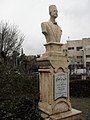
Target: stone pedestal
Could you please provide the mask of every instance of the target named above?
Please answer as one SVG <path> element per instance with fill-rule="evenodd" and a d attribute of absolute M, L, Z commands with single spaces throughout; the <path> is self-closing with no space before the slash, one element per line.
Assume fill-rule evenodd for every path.
<path fill-rule="evenodd" d="M 79 119 L 75 119 L 80 117 L 80 113 L 82 112 L 72 109 L 69 97 L 69 84 L 68 67 L 68 63 L 67 58 L 66 56 L 62 54 L 61 49 L 61 44 L 56 42 L 49 43 L 45 44 L 46 50 L 46 52 L 38 59 L 39 67 L 39 77 L 40 95 L 39 108 L 42 112 L 43 118 L 46 120 L 81 120 Z"/>

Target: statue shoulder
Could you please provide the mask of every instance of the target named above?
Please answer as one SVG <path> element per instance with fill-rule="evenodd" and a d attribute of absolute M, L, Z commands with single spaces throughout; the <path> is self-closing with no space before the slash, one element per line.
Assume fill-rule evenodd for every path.
<path fill-rule="evenodd" d="M 42 33 L 46 35 L 48 33 L 47 30 L 47 26 L 48 22 L 42 22 L 41 25 Z"/>
<path fill-rule="evenodd" d="M 45 27 L 46 26 L 48 22 L 42 22 L 41 25 L 41 27 Z"/>
<path fill-rule="evenodd" d="M 60 26 L 58 26 L 61 32 L 62 32 L 62 30 Z"/>

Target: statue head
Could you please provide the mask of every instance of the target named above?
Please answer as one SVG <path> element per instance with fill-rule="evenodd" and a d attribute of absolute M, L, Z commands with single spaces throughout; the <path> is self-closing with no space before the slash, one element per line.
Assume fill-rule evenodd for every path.
<path fill-rule="evenodd" d="M 49 13 L 51 17 L 57 18 L 58 14 L 58 13 L 57 9 L 55 5 L 50 5 L 49 8 Z"/>

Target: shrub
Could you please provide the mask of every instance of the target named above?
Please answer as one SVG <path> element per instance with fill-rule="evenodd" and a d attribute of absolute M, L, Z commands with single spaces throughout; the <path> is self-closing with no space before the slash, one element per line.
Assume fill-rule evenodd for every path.
<path fill-rule="evenodd" d="M 79 80 L 75 81 L 71 81 L 70 84 L 70 94 L 71 96 L 82 97 L 90 97 L 90 80 Z"/>
<path fill-rule="evenodd" d="M 38 75 L 36 74 L 37 75 L 28 76 L 22 73 L 21 72 L 19 69 L 10 67 L 11 66 L 0 65 L 0 120 L 38 120 L 40 117 L 38 107 L 39 96 L 38 83 Z"/>

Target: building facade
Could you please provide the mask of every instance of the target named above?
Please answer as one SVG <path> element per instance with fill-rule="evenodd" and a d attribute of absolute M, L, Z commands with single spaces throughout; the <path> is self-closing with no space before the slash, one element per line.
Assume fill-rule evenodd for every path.
<path fill-rule="evenodd" d="M 63 44 L 62 48 L 63 52 L 67 55 L 69 59 L 70 65 L 74 65 L 74 67 L 81 68 L 87 68 L 85 69 L 90 70 L 90 38 L 84 38 L 81 40 L 70 40 L 66 42 L 68 43 L 64 44 Z"/>

